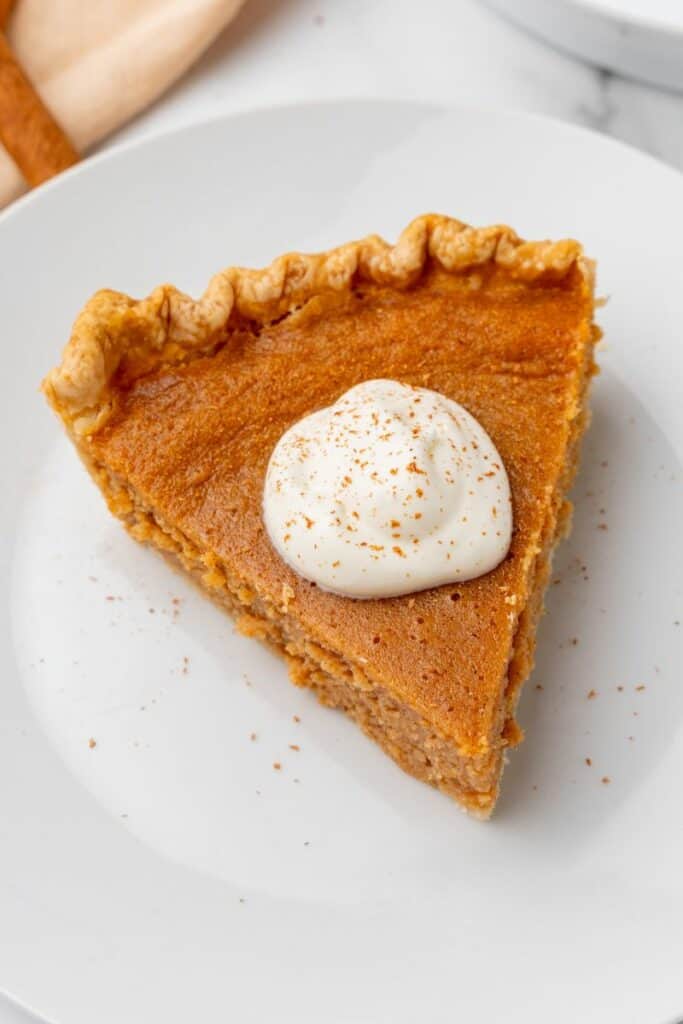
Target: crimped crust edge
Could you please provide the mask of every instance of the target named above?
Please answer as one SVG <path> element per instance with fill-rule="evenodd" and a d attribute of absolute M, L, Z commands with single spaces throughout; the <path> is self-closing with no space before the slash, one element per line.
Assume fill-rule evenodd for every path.
<path fill-rule="evenodd" d="M 230 267 L 215 275 L 198 301 L 168 285 L 159 286 L 145 299 L 135 300 L 121 293 L 107 290 L 96 293 L 78 316 L 58 367 L 49 373 L 41 386 L 48 400 L 72 432 L 81 438 L 98 431 L 106 422 L 114 408 L 114 395 L 110 385 L 124 359 L 132 378 L 164 365 L 211 352 L 224 338 L 226 330 L 244 320 L 264 326 L 318 295 L 343 292 L 362 280 L 403 289 L 416 281 L 430 262 L 452 273 L 462 272 L 491 263 L 503 268 L 512 278 L 530 283 L 541 278 L 561 279 L 577 264 L 586 278 L 592 278 L 592 267 L 578 242 L 568 239 L 557 241 L 524 241 L 510 228 L 501 224 L 476 229 L 447 216 L 428 214 L 412 220 L 392 247 L 376 234 L 318 254 L 288 253 L 261 270 Z"/>

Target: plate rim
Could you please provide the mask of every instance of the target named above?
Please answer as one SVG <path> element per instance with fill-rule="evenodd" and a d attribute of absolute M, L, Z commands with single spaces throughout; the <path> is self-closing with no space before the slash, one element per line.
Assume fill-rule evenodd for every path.
<path fill-rule="evenodd" d="M 633 11 L 621 12 L 616 10 L 603 0 L 566 0 L 564 1 L 591 13 L 600 15 L 609 20 L 625 23 L 637 29 L 648 29 L 652 31 L 671 33 L 683 37 L 683 26 L 667 21 L 661 15 L 648 16 L 647 14 Z"/>
<path fill-rule="evenodd" d="M 0 231 L 9 220 L 22 215 L 23 211 L 45 201 L 60 189 L 82 176 L 91 173 L 104 163 L 122 158 L 132 151 L 151 147 L 170 139 L 221 124 L 261 115 L 294 112 L 307 109 L 333 108 L 345 106 L 399 107 L 439 114 L 478 114 L 528 122 L 539 122 L 568 133 L 588 137 L 602 146 L 615 147 L 655 165 L 659 169 L 669 172 L 683 184 L 683 170 L 634 145 L 591 127 L 540 112 L 520 110 L 503 106 L 463 103 L 439 103 L 430 101 L 397 99 L 367 96 L 341 96 L 334 99 L 307 100 L 303 102 L 285 102 L 250 106 L 239 111 L 222 111 L 178 125 L 161 128 L 143 136 L 107 144 L 88 155 L 78 163 L 40 185 L 26 192 L 0 211 Z M 569 0 L 581 4 L 585 0 Z"/>

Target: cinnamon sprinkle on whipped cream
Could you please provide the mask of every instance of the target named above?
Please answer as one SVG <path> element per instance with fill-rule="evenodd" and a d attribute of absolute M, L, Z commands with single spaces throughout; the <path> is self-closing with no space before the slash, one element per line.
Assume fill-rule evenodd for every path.
<path fill-rule="evenodd" d="M 304 418 L 283 434 L 272 453 L 267 471 L 263 499 L 264 520 L 271 542 L 284 560 L 302 576 L 335 593 L 356 598 L 384 598 L 475 578 L 495 568 L 508 553 L 512 530 L 512 506 L 508 479 L 501 457 L 483 427 L 463 406 L 433 391 L 382 379 L 365 381 L 343 394 L 335 403 Z"/>

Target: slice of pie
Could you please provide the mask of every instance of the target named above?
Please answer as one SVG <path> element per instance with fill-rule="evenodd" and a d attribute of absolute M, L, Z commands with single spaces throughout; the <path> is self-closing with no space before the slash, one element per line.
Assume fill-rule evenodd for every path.
<path fill-rule="evenodd" d="M 199 302 L 165 285 L 140 302 L 111 290 L 95 294 L 78 318 L 60 364 L 44 381 L 44 391 L 110 506 L 135 538 L 158 548 L 237 618 L 242 631 L 272 643 L 285 656 L 293 682 L 313 689 L 324 704 L 344 709 L 405 771 L 444 790 L 477 816 L 487 817 L 495 804 L 506 751 L 522 739 L 514 714 L 522 685 L 532 668 L 535 634 L 555 543 L 568 530 L 570 506 L 565 496 L 577 468 L 579 442 L 587 422 L 586 395 L 594 370 L 593 269 L 576 241 L 525 242 L 507 227 L 472 228 L 445 216 L 429 215 L 413 220 L 393 248 L 375 235 L 317 255 L 285 254 L 264 270 L 230 268 L 214 277 Z M 512 493 L 514 528 L 509 554 L 495 570 L 475 579 L 389 599 L 355 600 L 328 592 L 299 576 L 276 554 L 263 527 L 262 496 L 268 458 L 284 432 L 308 413 L 334 403 L 349 387 L 376 378 L 431 389 L 459 402 L 484 426 L 505 462 Z"/>

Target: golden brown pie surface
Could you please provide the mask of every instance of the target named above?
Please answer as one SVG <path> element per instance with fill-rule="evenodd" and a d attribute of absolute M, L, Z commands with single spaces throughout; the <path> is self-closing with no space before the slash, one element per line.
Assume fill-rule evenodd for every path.
<path fill-rule="evenodd" d="M 56 406 L 114 510 L 135 535 L 172 551 L 196 575 L 200 562 L 207 587 L 231 593 L 229 605 L 294 659 L 294 679 L 315 687 L 327 703 L 342 704 L 405 767 L 454 794 L 470 808 L 488 813 L 496 795 L 504 747 L 517 739 L 512 716 L 520 684 L 529 672 L 534 633 L 550 554 L 564 526 L 563 497 L 574 470 L 596 330 L 592 327 L 592 272 L 576 243 L 517 243 L 509 229 L 485 229 L 468 250 L 479 257 L 449 266 L 439 259 L 434 233 L 472 231 L 447 218 L 421 218 L 416 231 L 426 238 L 419 267 L 415 258 L 399 280 L 394 265 L 367 274 L 360 265 L 338 286 L 311 271 L 308 292 L 299 280 L 288 298 L 266 299 L 260 312 L 251 293 L 241 304 L 174 339 L 162 317 L 173 318 L 173 304 L 191 321 L 191 300 L 153 296 L 145 306 L 107 292 L 86 309 L 62 365 L 45 383 L 50 401 Z M 288 568 L 271 547 L 260 514 L 266 465 L 279 436 L 304 415 L 335 401 L 349 387 L 375 377 L 431 388 L 464 405 L 481 422 L 502 455 L 511 483 L 515 525 L 510 553 L 494 572 L 465 583 L 383 600 L 358 601 L 326 593 Z M 364 710 L 357 711 L 353 695 L 339 696 L 335 687 L 341 677 L 345 686 L 357 689 Z M 392 718 L 408 710 L 404 730 Z"/>

